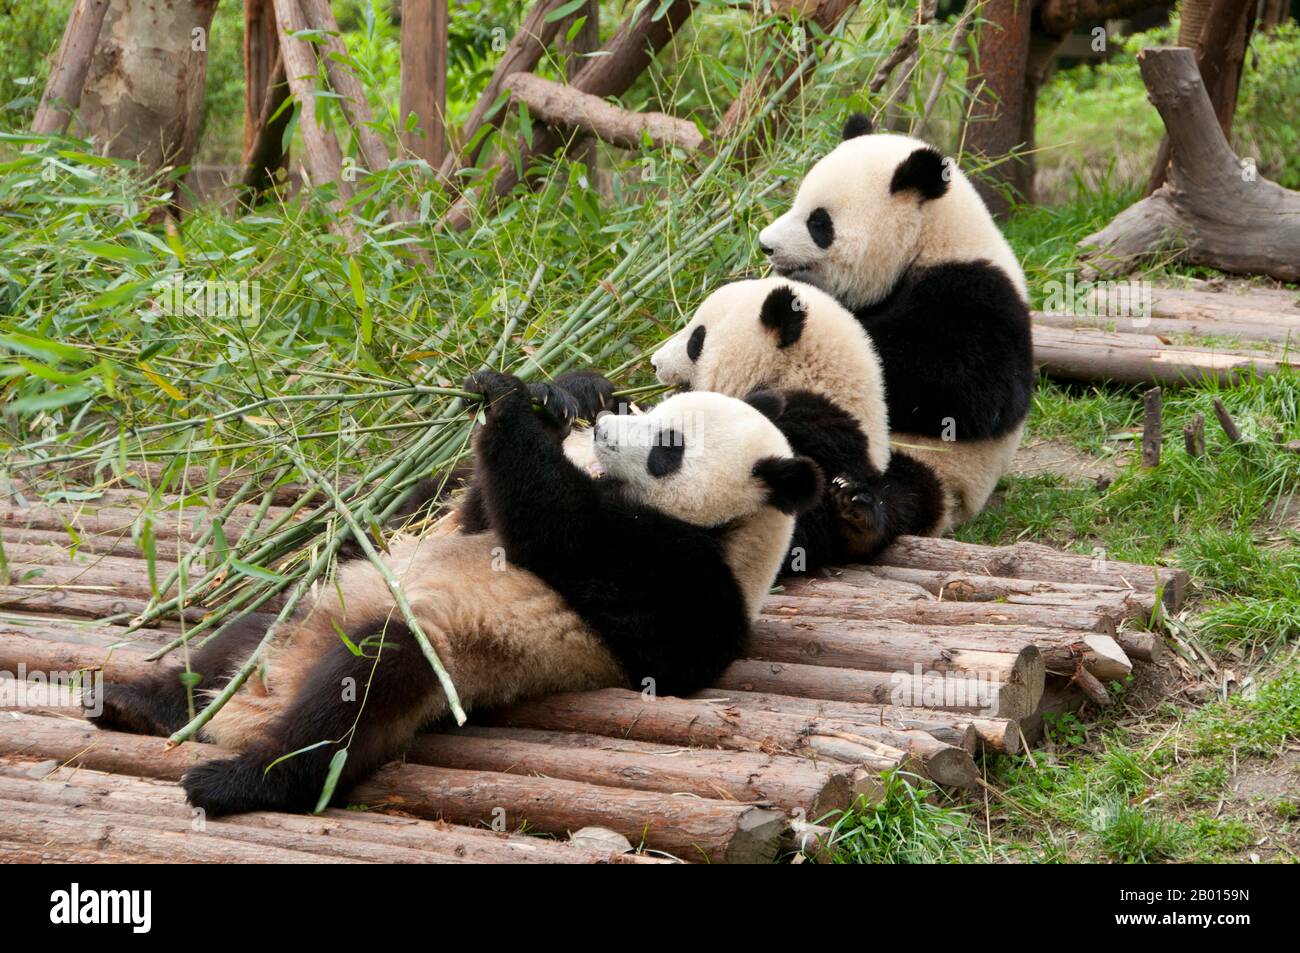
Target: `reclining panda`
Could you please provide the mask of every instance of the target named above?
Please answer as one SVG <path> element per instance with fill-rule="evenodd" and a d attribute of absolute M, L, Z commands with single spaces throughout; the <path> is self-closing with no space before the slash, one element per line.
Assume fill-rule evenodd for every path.
<path fill-rule="evenodd" d="M 823 481 L 816 464 L 795 454 L 768 415 L 780 412 L 781 400 L 761 395 L 754 405 L 713 393 L 675 395 L 643 416 L 603 415 L 594 428 L 594 452 L 606 472 L 598 481 L 565 459 L 560 443 L 568 419 L 532 405 L 527 386 L 510 376 L 484 370 L 465 384 L 486 398 L 485 420 L 475 436 L 476 478 L 491 532 L 395 542 L 384 558 L 401 584 L 422 629 L 447 667 L 466 710 L 550 692 L 652 684 L 659 694 L 686 694 L 707 686 L 737 657 L 789 546 L 795 515 L 818 499 Z M 264 809 L 309 810 L 316 804 L 336 752 L 348 750 L 335 798 L 408 744 L 417 730 L 447 717 L 447 701 L 381 576 L 366 560 L 347 563 L 316 604 L 277 635 L 264 675 L 243 687 L 204 728 L 202 737 L 243 753 L 194 768 L 182 780 L 191 804 L 215 814 Z M 106 685 L 101 727 L 169 734 L 186 722 L 187 690 L 172 667 L 136 683 Z M 265 631 L 248 621 L 198 651 L 189 662 L 206 691 L 219 690 Z"/>
<path fill-rule="evenodd" d="M 852 311 L 871 337 L 882 366 L 889 419 L 897 448 L 933 469 L 944 486 L 947 512 L 931 531 L 939 534 L 979 513 L 1018 448 L 1033 389 L 1032 346 L 1024 275 L 1011 249 L 969 181 L 954 164 L 924 142 L 901 135 L 872 133 L 868 117 L 856 115 L 847 122 L 842 143 L 813 166 L 799 187 L 792 209 L 761 231 L 758 243 L 779 274 L 823 289 Z"/>

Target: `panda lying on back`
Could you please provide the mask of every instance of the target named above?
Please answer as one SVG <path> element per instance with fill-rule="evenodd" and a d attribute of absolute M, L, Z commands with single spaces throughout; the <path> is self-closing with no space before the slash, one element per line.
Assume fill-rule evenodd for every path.
<path fill-rule="evenodd" d="M 939 481 L 928 467 L 890 449 L 888 415 L 880 365 L 871 340 L 854 317 L 831 297 L 817 288 L 781 278 L 739 281 L 717 289 L 699 307 L 688 324 L 655 352 L 651 359 L 660 382 L 739 397 L 762 391 L 781 394 L 785 406 L 776 423 L 797 453 L 813 458 L 828 478 L 821 502 L 798 518 L 786 572 L 808 571 L 825 565 L 869 561 L 900 534 L 928 534 L 945 519 L 944 495 Z"/>
<path fill-rule="evenodd" d="M 903 452 L 922 461 L 938 474 L 948 494 L 948 513 L 934 531 L 939 533 L 979 512 L 1018 447 L 1033 388 L 1032 347 L 1024 277 L 1016 258 L 968 179 L 933 147 L 903 135 L 871 134 L 870 120 L 861 115 L 850 118 L 840 145 L 814 165 L 799 188 L 793 207 L 759 234 L 759 244 L 779 274 L 823 288 L 856 315 L 874 342 L 883 370 L 890 425 Z"/>
<path fill-rule="evenodd" d="M 717 394 L 682 394 L 642 416 L 602 415 L 594 429 L 595 454 L 608 473 L 597 481 L 565 459 L 558 437 L 565 422 L 532 407 L 527 387 L 515 377 L 484 371 L 465 384 L 487 400 L 486 420 L 475 436 L 476 479 L 492 532 L 396 542 L 385 556 L 430 641 L 449 670 L 465 708 L 503 704 L 535 694 L 652 683 L 659 694 L 686 694 L 707 686 L 738 655 L 789 545 L 795 514 L 817 501 L 822 474 L 812 462 L 796 455 L 768 417 L 753 405 Z M 315 806 L 335 752 L 348 748 L 338 795 L 405 747 L 419 728 L 446 718 L 447 701 L 383 580 L 368 561 L 346 563 L 311 611 L 286 626 L 269 658 L 266 678 L 244 686 L 205 728 L 203 738 L 242 751 L 238 757 L 194 767 L 182 780 L 191 804 L 215 814 L 264 809 L 307 810 Z M 168 734 L 186 721 L 186 691 L 174 667 L 136 683 L 106 686 L 101 727 Z M 263 633 L 254 625 L 243 625 L 190 657 L 204 690 L 218 690 Z M 779 413 L 780 399 L 759 398 L 763 412 Z"/>

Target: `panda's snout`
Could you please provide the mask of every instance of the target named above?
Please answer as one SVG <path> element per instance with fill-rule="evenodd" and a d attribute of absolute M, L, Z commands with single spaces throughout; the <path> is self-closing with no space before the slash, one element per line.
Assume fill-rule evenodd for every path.
<path fill-rule="evenodd" d="M 775 249 L 760 241 L 759 246 L 760 251 L 766 256 L 770 256 L 774 254 Z"/>

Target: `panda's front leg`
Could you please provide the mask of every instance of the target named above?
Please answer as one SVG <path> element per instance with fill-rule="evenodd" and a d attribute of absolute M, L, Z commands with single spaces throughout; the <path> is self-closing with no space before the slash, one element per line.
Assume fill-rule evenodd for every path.
<path fill-rule="evenodd" d="M 471 375 L 464 388 L 484 396 L 485 420 L 475 436 L 476 476 L 488 522 L 502 537 L 508 557 L 514 562 L 535 572 L 544 571 L 557 561 L 574 558 L 591 544 L 591 533 L 598 510 L 598 493 L 591 477 L 568 460 L 553 432 L 556 423 L 545 408 L 534 411 L 527 386 L 515 376 L 487 370 Z"/>

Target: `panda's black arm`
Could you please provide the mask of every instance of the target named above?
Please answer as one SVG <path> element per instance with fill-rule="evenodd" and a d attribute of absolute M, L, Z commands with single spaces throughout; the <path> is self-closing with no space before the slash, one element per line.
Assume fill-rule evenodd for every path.
<path fill-rule="evenodd" d="M 493 371 L 479 371 L 466 382 L 466 389 L 485 395 L 485 421 L 475 436 L 476 480 L 490 525 L 498 532 L 505 544 L 507 559 L 530 569 L 564 558 L 585 547 L 598 510 L 598 491 L 591 477 L 568 460 L 553 432 L 553 423 L 544 422 L 531 403 L 528 389 L 518 378 Z"/>

